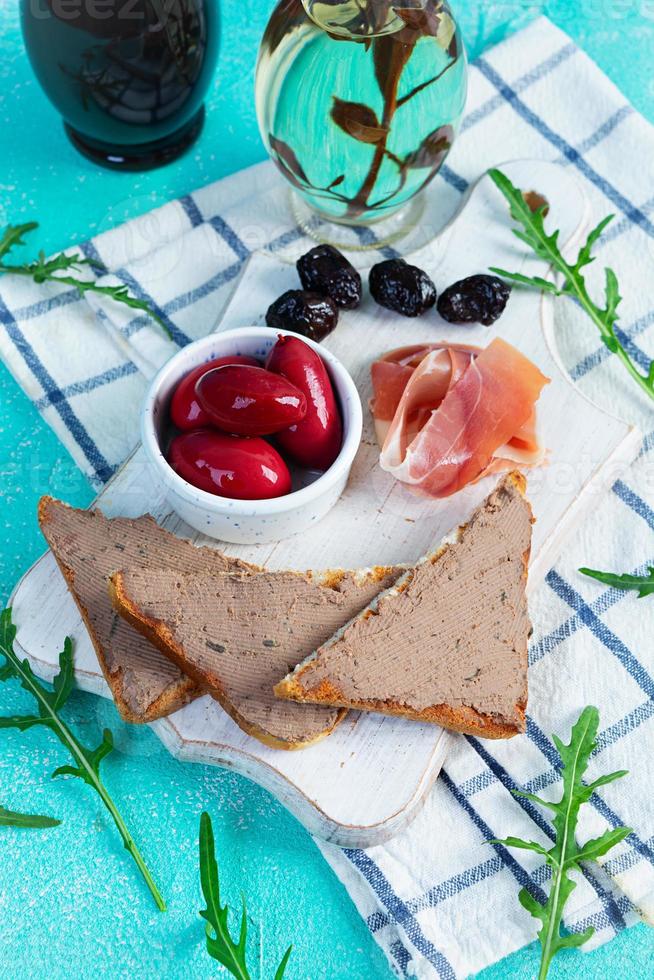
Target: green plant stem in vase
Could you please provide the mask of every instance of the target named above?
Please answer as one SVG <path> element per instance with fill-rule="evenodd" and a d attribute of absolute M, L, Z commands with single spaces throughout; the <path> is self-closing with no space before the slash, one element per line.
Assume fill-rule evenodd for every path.
<path fill-rule="evenodd" d="M 437 173 L 450 150 L 463 110 L 466 92 L 466 60 L 461 40 L 450 10 L 442 0 L 281 0 L 273 13 L 262 40 L 257 69 L 257 112 L 262 136 L 271 157 L 294 190 L 298 219 L 314 236 L 341 244 L 354 241 L 352 232 L 342 232 L 342 225 L 360 229 L 375 224 L 375 240 L 389 241 L 404 234 L 416 217 L 418 195 Z"/>

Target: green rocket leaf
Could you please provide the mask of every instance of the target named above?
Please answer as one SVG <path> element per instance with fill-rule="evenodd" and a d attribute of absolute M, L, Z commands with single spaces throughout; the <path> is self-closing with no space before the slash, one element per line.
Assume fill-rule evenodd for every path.
<path fill-rule="evenodd" d="M 628 574 L 619 574 L 591 569 L 584 567 L 578 568 L 581 573 L 611 587 L 623 590 L 636 590 L 641 598 L 654 594 L 654 567 L 649 566 L 647 576 L 640 576 Z"/>
<path fill-rule="evenodd" d="M 61 820 L 48 816 L 26 814 L 10 810 L 0 806 L 0 827 L 4 826 L 8 826 L 20 828 L 32 828 L 39 829 L 55 827 L 61 824 Z"/>
<path fill-rule="evenodd" d="M 0 681 L 18 680 L 22 688 L 32 695 L 36 702 L 37 712 L 31 715 L 0 717 L 0 728 L 15 728 L 22 731 L 38 726 L 49 729 L 67 749 L 75 764 L 60 766 L 52 776 L 70 775 L 81 779 L 96 791 L 111 816 L 122 839 L 125 849 L 130 853 L 147 885 L 160 911 L 166 911 L 165 903 L 123 819 L 100 776 L 100 764 L 113 748 L 111 732 L 105 730 L 101 744 L 95 750 L 85 747 L 61 717 L 60 712 L 67 702 L 73 687 L 73 661 L 71 640 L 66 638 L 59 660 L 59 672 L 50 691 L 34 674 L 27 660 L 21 661 L 13 649 L 17 629 L 13 625 L 10 608 L 0 613 L 0 654 L 4 659 L 4 665 L 0 673 Z"/>
<path fill-rule="evenodd" d="M 625 770 L 601 776 L 591 784 L 584 784 L 583 778 L 596 745 L 599 717 L 598 709 L 589 705 L 583 711 L 572 729 L 570 743 L 566 745 L 556 736 L 552 736 L 562 762 L 563 791 L 561 801 L 555 802 L 542 800 L 532 794 L 520 794 L 546 807 L 554 813 L 553 824 L 556 835 L 553 846 L 549 850 L 537 843 L 512 837 L 491 842 L 514 848 L 528 849 L 542 855 L 552 870 L 551 888 L 547 899 L 543 905 L 524 888 L 519 894 L 519 901 L 541 924 L 538 934 L 541 947 L 541 960 L 539 980 L 545 980 L 554 956 L 563 948 L 580 946 L 593 935 L 594 929 L 590 928 L 583 933 L 565 934 L 561 932 L 563 911 L 567 901 L 576 886 L 568 872 L 574 868 L 579 870 L 581 861 L 596 860 L 632 833 L 629 827 L 619 827 L 608 830 L 600 837 L 580 846 L 575 839 L 580 807 L 587 802 L 598 787 L 626 775 Z"/>
<path fill-rule="evenodd" d="M 574 263 L 570 263 L 563 257 L 558 244 L 559 231 L 547 232 L 544 223 L 548 208 L 546 202 L 532 210 L 528 195 L 514 186 L 507 176 L 497 169 L 491 169 L 488 174 L 508 202 L 511 216 L 519 226 L 513 233 L 536 254 L 561 275 L 562 283 L 560 287 L 540 277 L 531 277 L 497 268 L 491 268 L 492 272 L 520 285 L 574 298 L 596 326 L 607 349 L 618 357 L 626 369 L 639 386 L 650 398 L 654 399 L 654 361 L 643 375 L 616 334 L 617 310 L 621 300 L 617 278 L 612 268 L 605 269 L 605 286 L 604 305 L 596 303 L 589 295 L 582 270 L 593 261 L 592 249 L 614 216 L 609 214 L 590 232 L 580 250 Z"/>
<path fill-rule="evenodd" d="M 80 278 L 79 273 L 81 269 L 94 263 L 77 253 L 70 255 L 60 253 L 48 259 L 41 250 L 36 260 L 31 262 L 13 265 L 3 262 L 13 247 L 25 244 L 22 236 L 38 228 L 38 223 L 31 222 L 18 226 L 7 225 L 0 239 L 0 274 L 6 274 L 30 277 L 37 285 L 49 281 L 68 285 L 76 289 L 80 295 L 90 292 L 105 296 L 132 309 L 140 311 L 156 321 L 170 338 L 170 329 L 146 301 L 132 297 L 126 285 L 102 286 L 91 280 Z"/>
<path fill-rule="evenodd" d="M 229 906 L 221 904 L 218 866 L 215 855 L 215 844 L 211 820 L 207 812 L 203 812 L 200 821 L 199 850 L 201 888 L 207 907 L 199 912 L 206 921 L 206 945 L 208 954 L 222 964 L 236 980 L 251 980 L 246 961 L 247 927 L 247 914 L 245 901 L 243 897 L 239 934 L 237 942 L 232 938 L 229 928 Z M 274 980 L 282 980 L 293 946 L 289 946 L 280 963 L 275 974 Z"/>

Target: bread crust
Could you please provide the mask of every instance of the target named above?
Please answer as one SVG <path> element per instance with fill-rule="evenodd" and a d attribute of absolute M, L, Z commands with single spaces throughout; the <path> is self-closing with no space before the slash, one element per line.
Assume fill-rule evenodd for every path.
<path fill-rule="evenodd" d="M 106 663 L 103 650 L 90 620 L 88 611 L 79 598 L 75 585 L 75 574 L 72 568 L 57 554 L 53 551 L 55 559 L 83 620 L 96 653 L 99 664 L 121 716 L 127 721 L 134 724 L 144 724 L 169 715 L 204 693 L 202 688 L 187 674 L 170 686 L 142 712 L 136 714 L 125 699 L 123 693 L 123 671 L 120 667 L 111 673 Z M 38 520 L 41 528 L 46 528 L 49 522 L 48 511 L 49 504 L 55 500 L 49 496 L 43 496 L 38 503 Z"/>
<path fill-rule="evenodd" d="M 207 681 L 187 659 L 182 648 L 175 640 L 166 623 L 160 620 L 144 616 L 138 607 L 131 600 L 127 593 L 123 573 L 118 572 L 111 576 L 108 585 L 110 598 L 115 610 L 161 652 L 192 678 L 203 682 L 205 687 L 203 693 L 209 693 L 231 717 L 241 729 L 269 747 L 289 751 L 299 750 L 318 743 L 331 734 L 347 713 L 346 709 L 339 711 L 333 724 L 321 731 L 319 735 L 309 739 L 291 741 L 279 739 L 243 718 L 227 695 L 218 677 L 213 674 L 211 689 L 206 688 Z"/>
<path fill-rule="evenodd" d="M 101 668 L 122 718 L 132 723 L 147 723 L 170 714 L 204 693 L 214 694 L 215 698 L 242 729 L 272 747 L 290 750 L 313 744 L 329 734 L 345 715 L 345 711 L 335 712 L 335 722 L 324 728 L 318 736 L 294 741 L 282 740 L 258 728 L 244 718 L 227 698 L 217 677 L 194 669 L 193 665 L 184 655 L 184 651 L 176 648 L 171 637 L 165 637 L 162 630 L 147 629 L 137 616 L 135 608 L 124 613 L 119 608 L 115 611 L 160 653 L 180 670 L 183 676 L 178 680 L 171 680 L 164 691 L 145 708 L 136 710 L 125 695 L 127 665 L 110 670 L 103 646 L 93 627 L 93 623 L 76 587 L 74 566 L 67 563 L 65 554 L 59 549 L 51 549 L 87 629 Z M 48 527 L 55 522 L 54 506 L 73 509 L 45 495 L 38 504 L 38 519 L 45 536 L 49 538 Z M 296 572 L 297 576 L 320 581 L 325 587 L 337 589 L 341 581 L 349 573 L 343 570 L 334 569 L 324 573 Z M 361 573 L 371 582 L 382 582 L 391 570 L 385 566 L 376 566 Z M 241 561 L 241 568 L 233 572 L 245 576 L 263 571 L 262 567 Z M 154 527 L 158 527 L 153 518 L 148 517 Z"/>
<path fill-rule="evenodd" d="M 507 739 L 526 731 L 526 713 L 528 690 L 526 685 L 524 698 L 516 703 L 517 724 L 499 716 L 481 713 L 471 706 L 452 707 L 446 704 L 437 704 L 418 710 L 396 700 L 348 699 L 342 691 L 326 678 L 310 688 L 302 685 L 302 677 L 311 670 L 315 654 L 311 654 L 273 688 L 277 697 L 304 703 L 320 704 L 369 711 L 408 718 L 413 720 L 437 724 L 451 731 L 491 739 Z M 508 473 L 498 485 L 507 484 L 514 486 L 524 498 L 526 491 L 526 479 L 520 471 L 515 470 Z M 523 565 L 522 578 L 526 583 L 531 550 L 529 546 L 521 556 Z M 437 561 L 445 549 L 444 545 L 432 555 L 432 561 Z M 370 606 L 351 621 L 370 615 Z M 397 588 L 401 592 L 408 584 L 408 578 L 405 583 L 401 582 Z M 535 524 L 535 519 L 529 505 L 530 522 Z M 459 534 L 468 525 L 464 524 L 459 527 Z"/>
<path fill-rule="evenodd" d="M 311 739 L 290 742 L 276 738 L 244 718 L 226 695 L 218 677 L 212 677 L 211 689 L 207 691 L 208 681 L 206 674 L 201 675 L 187 659 L 164 622 L 144 617 L 126 593 L 122 573 L 112 575 L 107 586 L 114 610 L 184 673 L 184 677 L 175 682 L 144 711 L 136 715 L 124 698 L 122 668 L 109 672 L 104 657 L 104 653 L 92 626 L 88 612 L 77 595 L 74 570 L 55 554 L 55 558 L 80 612 L 97 654 L 100 666 L 122 716 L 132 723 L 144 723 L 166 716 L 204 693 L 210 693 L 221 706 L 243 730 L 265 744 L 276 749 L 295 750 L 312 745 L 327 737 L 342 720 L 349 709 L 366 710 L 438 724 L 453 731 L 494 739 L 509 738 L 525 729 L 526 700 L 516 703 L 517 724 L 497 716 L 484 714 L 469 706 L 434 705 L 418 710 L 394 700 L 347 700 L 344 694 L 328 681 L 323 681 L 313 688 L 304 688 L 300 680 L 310 668 L 312 657 L 308 658 L 274 687 L 274 694 L 280 698 L 340 708 L 335 723 Z M 512 484 L 524 497 L 526 488 L 526 478 L 518 471 L 511 471 L 502 482 Z M 45 528 L 49 522 L 48 507 L 53 498 L 45 496 L 39 501 L 38 510 L 39 523 Z M 523 557 L 523 575 L 526 580 L 530 552 L 528 548 Z M 371 573 L 381 579 L 387 569 L 376 566 Z M 342 572 L 334 571 L 329 573 L 337 584 Z"/>
<path fill-rule="evenodd" d="M 506 739 L 525 731 L 525 703 L 521 702 L 517 706 L 521 721 L 517 726 L 494 716 L 480 713 L 476 709 L 466 706 L 454 707 L 444 704 L 430 706 L 419 711 L 397 701 L 361 700 L 348 700 L 341 691 L 325 680 L 311 689 L 303 689 L 295 677 L 285 679 L 275 686 L 274 693 L 279 697 L 300 702 L 368 711 L 407 718 L 418 721 L 433 723 L 458 733 L 474 735 L 488 739 Z"/>

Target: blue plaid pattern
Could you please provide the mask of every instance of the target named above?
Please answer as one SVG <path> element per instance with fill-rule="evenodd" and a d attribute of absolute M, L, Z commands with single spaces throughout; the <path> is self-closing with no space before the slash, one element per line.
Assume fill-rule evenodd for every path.
<path fill-rule="evenodd" d="M 650 533 L 654 528 L 654 436 L 644 400 L 572 302 L 557 306 L 558 347 L 572 377 L 589 395 L 648 431 L 639 460 L 598 505 L 531 603 L 535 630 L 530 652 L 531 709 L 526 736 L 503 744 L 460 738 L 427 802 L 411 828 L 386 845 L 362 851 L 321 846 L 399 976 L 457 978 L 476 971 L 534 938 L 534 924 L 515 899 L 521 886 L 542 901 L 550 873 L 534 856 L 487 843 L 511 832 L 550 842 L 553 830 L 544 810 L 511 794 L 518 786 L 556 797 L 560 774 L 549 732 L 565 734 L 583 703 L 597 703 L 603 723 L 593 764 L 599 769 L 630 768 L 631 776 L 593 796 L 581 832 L 588 837 L 625 822 L 634 832 L 602 865 L 586 868 L 571 899 L 567 925 L 576 931 L 595 926 L 595 943 L 608 940 L 641 916 L 651 916 L 654 899 L 654 803 L 651 795 L 654 668 L 651 603 L 580 578 L 575 569 L 582 564 L 640 572 L 654 562 Z M 283 188 L 268 163 L 190 195 L 81 246 L 101 282 L 123 283 L 154 306 L 172 334 L 171 342 L 146 318 L 95 297 L 82 301 L 74 290 L 5 280 L 0 291 L 0 350 L 8 366 L 96 486 L 104 484 L 134 445 L 138 407 L 149 377 L 177 347 L 212 330 L 252 252 L 294 253 L 309 242 L 288 221 Z M 575 170 L 598 219 L 611 209 L 617 215 L 600 244 L 600 261 L 617 267 L 624 295 L 620 338 L 642 368 L 654 353 L 654 313 L 641 291 L 654 251 L 654 199 L 646 178 L 654 144 L 653 132 L 596 67 L 561 32 L 542 19 L 472 64 L 468 111 L 456 147 L 439 175 L 436 191 L 455 209 L 462 194 L 483 169 L 508 158 L 543 157 Z"/>

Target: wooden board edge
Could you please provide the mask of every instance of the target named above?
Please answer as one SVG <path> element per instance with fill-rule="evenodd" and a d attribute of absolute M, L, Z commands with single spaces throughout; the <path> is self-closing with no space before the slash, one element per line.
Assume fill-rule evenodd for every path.
<path fill-rule="evenodd" d="M 244 749 L 225 743 L 216 743 L 183 737 L 175 726 L 175 714 L 147 724 L 176 760 L 227 768 L 254 782 L 272 795 L 301 822 L 308 832 L 322 840 L 343 847 L 365 848 L 386 842 L 408 827 L 420 811 L 439 773 L 454 736 L 442 728 L 422 772 L 416 780 L 410 797 L 394 812 L 373 824 L 345 824 L 331 817 L 293 781 L 269 762 Z M 114 700 L 98 665 L 98 673 L 74 667 L 76 686 L 87 693 Z M 58 670 L 57 665 L 24 647 L 17 636 L 14 644 L 17 654 L 28 661 L 38 676 L 51 683 Z M 12 605 L 22 586 L 48 555 L 48 550 L 21 576 L 11 593 L 8 605 Z"/>
<path fill-rule="evenodd" d="M 453 740 L 453 734 L 443 729 L 432 751 L 430 759 L 409 800 L 393 814 L 374 824 L 346 824 L 329 817 L 323 809 L 286 776 L 268 763 L 245 751 L 229 745 L 219 746 L 204 742 L 183 740 L 173 723 L 174 715 L 154 722 L 150 725 L 167 749 L 177 760 L 216 765 L 234 771 L 251 780 L 271 794 L 302 823 L 307 831 L 321 840 L 345 848 L 366 848 L 387 842 L 408 827 L 423 807 L 430 790 L 439 774 Z"/>
<path fill-rule="evenodd" d="M 621 473 L 636 459 L 642 447 L 643 435 L 638 427 L 621 419 L 611 413 L 603 406 L 599 405 L 574 382 L 561 359 L 556 342 L 554 316 L 554 296 L 543 292 L 540 307 L 540 323 L 548 351 L 563 381 L 570 389 L 576 399 L 581 399 L 613 424 L 623 428 L 623 438 L 616 445 L 612 453 L 588 477 L 575 500 L 571 503 L 562 517 L 556 532 L 542 548 L 538 557 L 530 567 L 529 575 L 528 594 L 541 584 L 561 553 L 565 539 L 571 534 L 576 524 L 582 522 L 592 502 L 592 497 L 604 474 L 607 484 L 602 491 L 607 492 Z M 551 269 L 545 277 L 553 281 L 554 275 Z M 610 480 L 611 472 L 615 477 Z"/>

